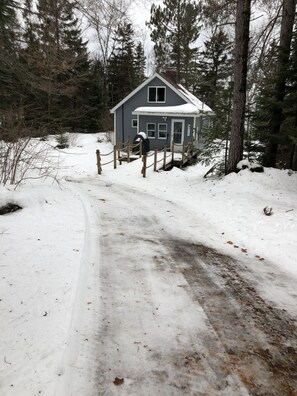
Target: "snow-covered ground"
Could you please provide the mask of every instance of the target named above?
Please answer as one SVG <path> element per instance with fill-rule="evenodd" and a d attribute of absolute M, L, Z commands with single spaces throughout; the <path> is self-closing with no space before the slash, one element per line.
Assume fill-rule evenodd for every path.
<path fill-rule="evenodd" d="M 153 270 L 157 260 L 153 246 L 158 246 L 158 255 L 167 254 L 161 242 L 177 239 L 207 246 L 239 261 L 245 270 L 245 275 L 263 298 L 297 318 L 295 283 L 297 279 L 297 174 L 283 170 L 265 169 L 264 173 L 252 173 L 248 170 L 222 178 L 202 178 L 208 168 L 198 165 L 182 170 L 176 168 L 168 172 L 153 172 L 151 167 L 144 179 L 141 174 L 141 160 L 121 165 L 114 171 L 112 164 L 104 166 L 102 175 L 97 175 L 95 149 L 108 154 L 112 149 L 111 143 L 97 143 L 98 135 L 78 135 L 75 145 L 61 152 L 60 185 L 47 181 L 29 180 L 19 190 L 0 187 L 0 206 L 7 202 L 15 202 L 24 208 L 20 211 L 0 217 L 0 396 L 54 395 L 61 396 L 88 396 L 100 394 L 154 395 L 193 394 L 193 389 L 214 394 L 246 394 L 245 388 L 236 375 L 231 376 L 224 392 L 209 388 L 214 379 L 205 361 L 197 384 L 197 378 L 188 384 L 188 392 L 183 394 L 174 381 L 175 369 L 163 357 L 173 353 L 181 355 L 181 347 L 190 348 L 203 355 L 203 347 L 196 334 L 207 333 L 219 356 L 223 353 L 202 308 L 191 301 L 186 291 L 187 282 L 183 276 L 163 268 L 163 275 Z M 147 349 L 162 353 L 162 359 L 146 360 Z M 168 381 L 155 362 L 162 364 L 169 374 L 170 386 L 161 388 Z M 111 380 L 118 376 L 126 377 L 124 384 L 116 387 Z M 273 214 L 267 217 L 263 212 L 265 206 L 273 207 Z M 146 361 L 147 367 L 142 367 L 139 359 Z M 118 290 L 119 294 L 111 294 L 110 289 Z M 132 368 L 137 374 L 133 379 Z M 122 352 L 127 349 L 128 357 Z"/>

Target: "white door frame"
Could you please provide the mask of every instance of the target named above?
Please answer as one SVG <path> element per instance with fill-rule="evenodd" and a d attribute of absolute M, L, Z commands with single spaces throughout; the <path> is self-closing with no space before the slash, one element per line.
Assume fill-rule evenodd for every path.
<path fill-rule="evenodd" d="M 172 146 L 174 135 L 174 123 L 177 122 L 182 123 L 182 129 L 181 142 L 180 144 L 182 145 L 184 141 L 185 122 L 185 120 L 183 119 L 172 119 L 171 122 L 171 144 Z M 176 151 L 180 150 L 179 149 L 179 146 L 176 146 L 177 150 Z M 181 151 L 181 147 L 180 145 L 180 149 Z"/>

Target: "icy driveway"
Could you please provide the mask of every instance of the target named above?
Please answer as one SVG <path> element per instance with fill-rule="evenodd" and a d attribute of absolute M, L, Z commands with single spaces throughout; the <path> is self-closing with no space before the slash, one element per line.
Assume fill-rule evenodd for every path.
<path fill-rule="evenodd" d="M 99 306 L 97 310 L 99 317 L 99 326 L 93 343 L 87 338 L 82 346 L 81 355 L 86 354 L 86 360 L 93 359 L 94 372 L 86 392 L 86 371 L 74 368 L 67 385 L 69 394 L 130 395 L 251 395 L 296 395 L 296 325 L 286 312 L 265 301 L 258 294 L 252 283 L 253 275 L 244 264 L 234 262 L 229 258 L 199 244 L 193 238 L 193 229 L 198 228 L 200 219 L 193 214 L 167 200 L 138 192 L 132 188 L 109 185 L 102 189 L 94 184 L 89 189 L 89 193 L 100 207 L 100 229 Z M 294 283 L 286 279 L 289 294 L 294 288 Z M 120 384 L 113 383 L 117 377 Z"/>

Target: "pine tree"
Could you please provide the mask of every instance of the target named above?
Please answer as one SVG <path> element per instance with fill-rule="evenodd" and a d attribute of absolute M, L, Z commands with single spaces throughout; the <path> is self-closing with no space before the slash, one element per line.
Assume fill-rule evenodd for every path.
<path fill-rule="evenodd" d="M 145 77 L 146 57 L 145 59 L 144 50 L 142 45 L 139 41 L 135 49 L 134 61 L 135 79 L 135 85 L 137 86 L 141 84 L 144 81 Z"/>
<path fill-rule="evenodd" d="M 227 81 L 230 80 L 232 69 L 232 54 L 231 56 L 232 45 L 229 40 L 227 34 L 220 30 L 218 32 L 214 32 L 212 36 L 204 44 L 205 48 L 200 55 L 200 60 L 197 72 L 196 84 L 198 85 L 196 89 L 198 97 L 203 97 L 205 101 L 210 107 L 214 109 L 219 107 L 220 101 L 224 100 L 222 93 L 227 89 Z"/>
<path fill-rule="evenodd" d="M 232 73 L 232 46 L 226 34 L 220 29 L 213 33 L 209 40 L 204 43 L 205 48 L 200 55 L 200 60 L 195 74 L 196 80 L 193 89 L 194 93 L 206 103 L 215 112 L 211 128 L 206 131 L 202 130 L 205 135 L 203 139 L 205 143 L 204 149 L 209 155 L 218 149 L 218 143 L 217 139 L 223 140 L 227 139 L 230 131 L 230 126 L 232 83 L 231 79 Z"/>
<path fill-rule="evenodd" d="M 86 115 L 84 109 L 82 108 L 83 102 L 79 93 L 82 94 L 84 83 L 88 77 L 90 63 L 89 65 L 86 43 L 81 40 L 81 30 L 77 27 L 78 22 L 74 14 L 74 3 L 69 0 L 39 0 L 38 6 L 39 18 L 37 29 L 39 44 L 36 53 L 40 60 L 35 64 L 36 72 L 40 77 L 40 84 L 39 88 L 45 93 L 46 101 L 44 104 L 44 114 L 46 114 L 48 127 L 54 132 L 66 127 L 72 129 L 77 128 L 80 124 L 80 119 Z"/>
<path fill-rule="evenodd" d="M 280 134 L 283 117 L 283 104 L 286 92 L 287 76 L 287 67 L 289 61 L 295 14 L 296 12 L 296 0 L 284 0 L 282 10 L 282 18 L 280 36 L 280 40 L 278 54 L 277 69 L 275 77 L 275 85 L 272 94 L 275 104 L 270 115 L 270 121 L 269 128 L 270 138 L 266 148 L 264 159 L 264 166 L 275 166 L 277 161 L 278 141 L 278 135 Z"/>
<path fill-rule="evenodd" d="M 275 84 L 276 69 L 278 53 L 278 49 L 275 40 L 271 43 L 261 63 L 261 70 L 258 71 L 259 76 L 258 93 L 256 98 L 255 107 L 252 118 L 253 124 L 253 134 L 255 139 L 266 145 L 269 139 L 269 131 L 270 115 L 275 104 L 272 94 Z"/>
<path fill-rule="evenodd" d="M 1 135 L 5 134 L 4 129 L 11 123 L 16 121 L 19 117 L 19 106 L 21 99 L 18 83 L 20 82 L 20 76 L 18 64 L 19 63 L 18 56 L 19 43 L 18 40 L 19 29 L 16 14 L 16 5 L 14 0 L 2 0 L 0 3 L 0 117 Z"/>
<path fill-rule="evenodd" d="M 118 26 L 114 39 L 115 41 L 115 46 L 108 63 L 108 81 L 110 100 L 111 101 L 110 105 L 113 106 L 121 100 L 135 88 L 137 88 L 139 76 L 136 75 L 135 64 L 135 45 L 133 41 L 133 35 L 134 33 L 131 24 L 126 22 Z"/>
<path fill-rule="evenodd" d="M 164 7 L 153 4 L 151 8 L 151 17 L 148 24 L 152 31 L 151 38 L 154 43 L 154 47 L 158 71 L 164 71 L 168 68 L 175 67 L 177 70 L 178 77 L 187 88 L 190 84 L 190 77 L 192 64 L 197 53 L 197 49 L 195 47 L 195 43 L 199 36 L 201 28 L 199 24 L 200 19 L 201 7 L 200 3 L 196 2 L 191 2 L 187 0 L 164 0 Z"/>
<path fill-rule="evenodd" d="M 292 44 L 292 48 L 290 58 L 288 71 L 287 94 L 284 105 L 285 109 L 285 121 L 283 125 L 283 129 L 287 132 L 291 145 L 291 151 L 290 162 L 289 167 L 295 171 L 297 171 L 297 105 L 296 107 L 297 99 L 297 28 L 295 24 L 295 30 L 293 36 Z"/>

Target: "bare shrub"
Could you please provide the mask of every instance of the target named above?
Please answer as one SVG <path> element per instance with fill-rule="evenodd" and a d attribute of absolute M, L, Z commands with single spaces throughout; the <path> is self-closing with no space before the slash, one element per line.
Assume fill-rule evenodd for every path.
<path fill-rule="evenodd" d="M 113 131 L 109 131 L 105 133 L 105 141 L 109 143 L 113 143 L 114 139 L 114 133 Z"/>
<path fill-rule="evenodd" d="M 52 178 L 57 181 L 57 174 L 59 166 L 59 154 L 53 152 L 52 147 L 46 142 L 29 137 L 15 139 L 13 142 L 0 141 L 0 184 L 3 185 L 9 184 L 18 186 L 23 181 L 27 179 L 39 179 Z"/>

